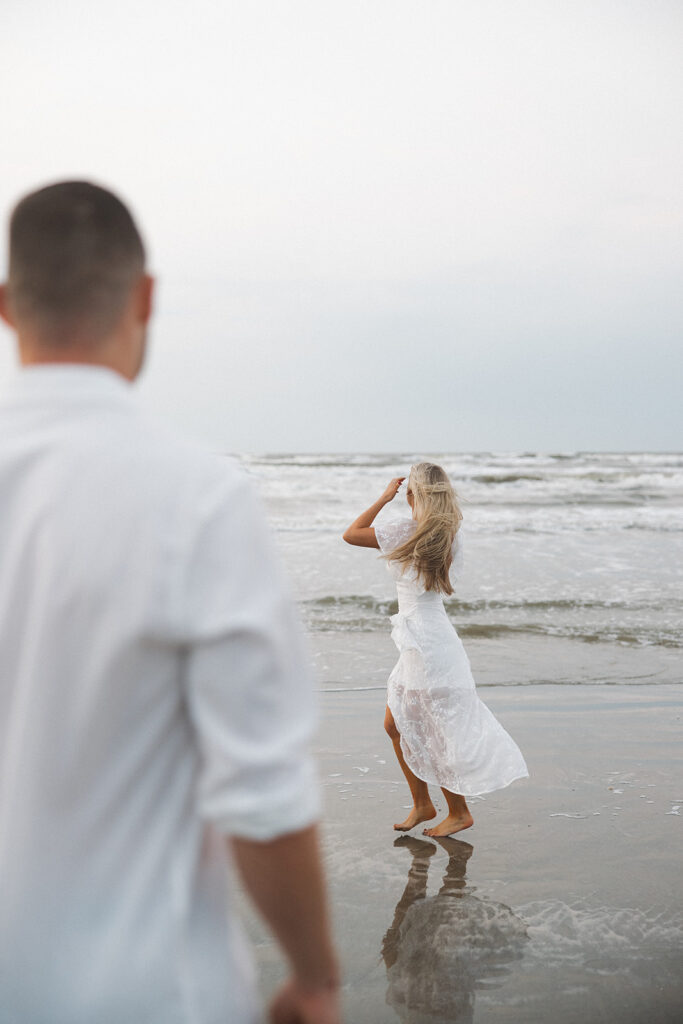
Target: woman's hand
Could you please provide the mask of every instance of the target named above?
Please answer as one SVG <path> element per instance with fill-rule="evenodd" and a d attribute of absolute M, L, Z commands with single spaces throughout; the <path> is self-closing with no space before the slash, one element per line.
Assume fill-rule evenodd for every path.
<path fill-rule="evenodd" d="M 391 480 L 389 484 L 379 499 L 368 509 L 359 516 L 346 530 L 343 535 L 343 540 L 352 545 L 379 549 L 379 544 L 372 524 L 379 513 L 386 504 L 394 499 L 405 477 L 399 477 Z"/>
<path fill-rule="evenodd" d="M 391 480 L 389 484 L 383 493 L 381 500 L 387 503 L 395 497 L 401 485 L 405 479 L 405 477 L 399 477 Z"/>

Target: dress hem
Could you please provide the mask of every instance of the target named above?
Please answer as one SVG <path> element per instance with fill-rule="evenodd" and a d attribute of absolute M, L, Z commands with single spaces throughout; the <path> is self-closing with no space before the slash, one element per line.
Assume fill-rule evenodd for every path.
<path fill-rule="evenodd" d="M 510 786 L 514 782 L 529 778 L 529 773 L 528 771 L 515 775 L 510 779 L 502 784 L 487 788 L 475 790 L 468 790 L 461 788 L 454 790 L 444 785 L 435 778 L 426 778 L 415 770 L 410 761 L 403 744 L 403 732 L 401 731 L 399 722 L 400 716 L 397 717 L 387 695 L 387 704 L 397 726 L 400 736 L 401 749 L 407 765 L 415 776 L 426 784 L 446 789 L 449 792 L 471 798 L 487 795 L 490 793 L 497 792 Z"/>

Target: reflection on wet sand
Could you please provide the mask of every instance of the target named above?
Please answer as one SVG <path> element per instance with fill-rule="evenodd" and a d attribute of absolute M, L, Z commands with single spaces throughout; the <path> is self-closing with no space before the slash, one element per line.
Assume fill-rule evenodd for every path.
<path fill-rule="evenodd" d="M 469 843 L 452 838 L 436 840 L 449 857 L 441 888 L 436 896 L 426 896 L 430 859 L 438 852 L 434 843 L 402 835 L 393 845 L 412 854 L 406 887 L 396 907 L 393 920 L 383 940 L 382 951 L 388 978 L 387 1003 L 394 1008 L 401 1020 L 413 1024 L 470 1024 L 473 1020 L 476 990 L 493 986 L 511 970 L 511 965 L 522 957 L 527 937 L 525 922 L 504 904 L 476 897 L 465 879 L 466 865 L 474 850 Z"/>

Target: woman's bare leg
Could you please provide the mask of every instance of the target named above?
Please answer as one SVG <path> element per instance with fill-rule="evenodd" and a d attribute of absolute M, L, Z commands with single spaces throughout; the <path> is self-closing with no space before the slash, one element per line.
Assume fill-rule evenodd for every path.
<path fill-rule="evenodd" d="M 473 823 L 473 819 L 463 795 L 452 793 L 442 787 L 442 792 L 447 802 L 448 808 L 448 816 L 435 827 L 422 830 L 424 834 L 435 838 L 448 836 L 471 827 Z"/>
<path fill-rule="evenodd" d="M 414 805 L 412 811 L 402 823 L 394 824 L 394 829 L 398 831 L 407 831 L 424 821 L 430 820 L 436 816 L 436 811 L 430 798 L 427 784 L 415 776 L 406 763 L 403 754 L 400 743 L 400 735 L 396 726 L 390 710 L 387 706 L 384 723 L 385 730 L 391 739 L 397 759 L 409 786 Z"/>

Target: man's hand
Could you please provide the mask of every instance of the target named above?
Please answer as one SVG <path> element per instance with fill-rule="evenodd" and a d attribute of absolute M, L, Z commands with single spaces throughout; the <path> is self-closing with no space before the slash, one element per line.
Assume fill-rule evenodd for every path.
<path fill-rule="evenodd" d="M 279 990 L 271 1004 L 269 1014 L 270 1024 L 337 1024 L 341 1023 L 338 990 L 336 986 L 314 991 L 304 989 L 294 981 L 290 981 Z"/>
<path fill-rule="evenodd" d="M 298 832 L 285 834 L 266 841 L 233 838 L 232 845 L 235 860 L 250 897 L 275 935 L 290 964 L 293 978 L 277 994 L 270 1010 L 270 1024 L 339 1024 L 338 997 L 338 964 L 328 922 L 327 903 L 317 826 L 310 826 Z"/>

